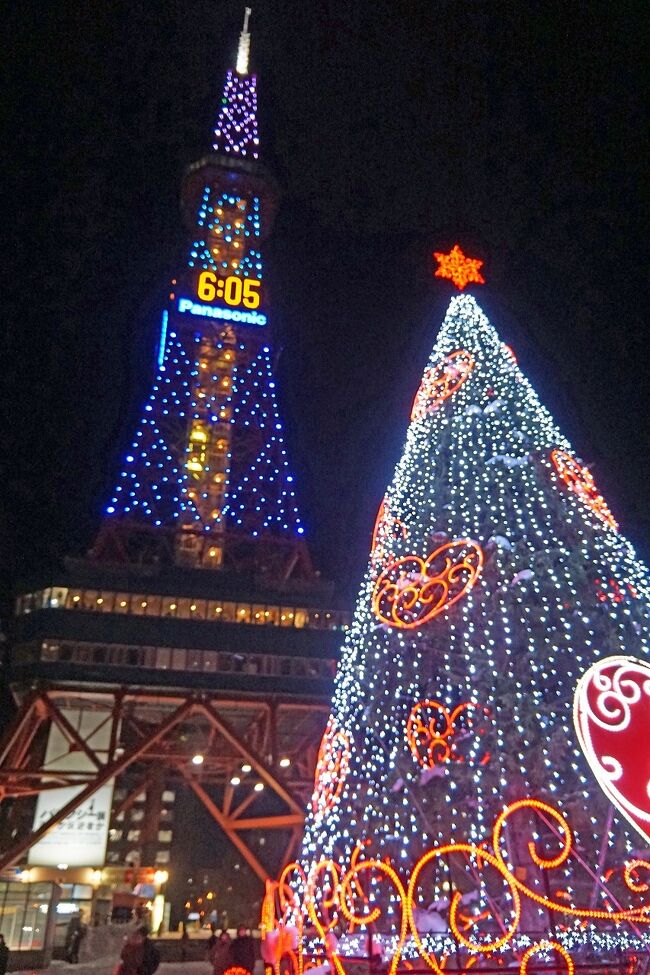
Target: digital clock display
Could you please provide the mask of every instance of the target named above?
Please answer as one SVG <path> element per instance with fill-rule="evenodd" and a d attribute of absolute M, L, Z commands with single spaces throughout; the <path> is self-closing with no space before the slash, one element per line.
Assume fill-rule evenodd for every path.
<path fill-rule="evenodd" d="M 249 309 L 256 309 L 260 307 L 261 296 L 260 292 L 261 280 L 233 275 L 222 278 L 212 271 L 204 271 L 198 276 L 197 289 L 197 296 L 201 301 L 210 302 L 221 300 L 227 305 L 234 308 L 242 306 Z"/>

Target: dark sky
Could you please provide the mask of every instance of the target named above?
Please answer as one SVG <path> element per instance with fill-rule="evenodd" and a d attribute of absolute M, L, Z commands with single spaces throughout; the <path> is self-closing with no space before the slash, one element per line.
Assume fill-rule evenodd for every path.
<path fill-rule="evenodd" d="M 484 259 L 488 285 L 477 296 L 596 478 L 624 531 L 647 557 L 650 553 L 647 346 L 643 292 L 646 280 L 643 91 L 645 4 L 517 0 L 412 0 L 408 3 L 266 1 L 253 4 L 252 53 L 259 79 L 262 152 L 284 189 L 274 237 L 266 248 L 284 417 L 306 525 L 318 563 L 343 587 L 354 590 L 366 556 L 374 514 L 403 442 L 410 402 L 453 289 L 432 277 L 432 252 L 460 241 L 466 251 Z M 225 70 L 233 61 L 244 4 L 230 0 L 23 0 L 5 17 L 7 127 L 0 152 L 8 187 L 4 223 L 6 282 L 0 302 L 7 324 L 3 361 L 2 583 L 88 547 L 151 382 L 159 317 L 168 279 L 186 252 L 177 204 L 182 168 L 208 149 Z"/>

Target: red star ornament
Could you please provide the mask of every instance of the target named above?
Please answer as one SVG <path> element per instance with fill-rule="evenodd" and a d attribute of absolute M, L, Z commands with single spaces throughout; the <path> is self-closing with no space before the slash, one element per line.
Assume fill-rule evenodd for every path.
<path fill-rule="evenodd" d="M 485 280 L 479 271 L 484 262 L 478 259 L 466 257 L 457 243 L 451 250 L 449 254 L 434 252 L 434 256 L 440 265 L 435 272 L 435 276 L 450 279 L 461 292 L 470 283 L 484 284 Z"/>

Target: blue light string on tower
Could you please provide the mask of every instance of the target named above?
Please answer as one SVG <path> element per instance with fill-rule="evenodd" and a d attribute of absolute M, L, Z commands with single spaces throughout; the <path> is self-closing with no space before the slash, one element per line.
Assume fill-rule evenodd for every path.
<path fill-rule="evenodd" d="M 289 468 L 276 397 L 276 384 L 273 378 L 270 347 L 265 344 L 246 370 L 234 377 L 232 401 L 233 408 L 231 422 L 245 429 L 253 426 L 264 434 L 264 442 L 248 469 L 243 471 L 228 493 L 223 513 L 230 522 L 239 527 L 245 522 L 252 525 L 251 534 L 255 537 L 265 530 L 288 531 L 303 535 L 305 531 L 300 519 L 293 486 L 294 477 Z"/>
<path fill-rule="evenodd" d="M 255 76 L 241 76 L 230 70 L 227 76 L 215 131 L 214 151 L 238 157 L 257 159 L 259 142 L 257 124 L 257 96 Z"/>

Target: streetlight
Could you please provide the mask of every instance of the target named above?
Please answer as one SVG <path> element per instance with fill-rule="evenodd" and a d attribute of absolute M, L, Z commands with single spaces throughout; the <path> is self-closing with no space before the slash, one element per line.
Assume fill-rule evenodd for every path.
<path fill-rule="evenodd" d="M 285 768 L 290 766 L 291 762 L 290 758 L 286 757 L 282 757 L 284 758 L 281 758 L 279 763 L 280 767 Z"/>
<path fill-rule="evenodd" d="M 192 758 L 192 764 L 198 766 L 202 765 L 204 761 L 204 756 L 200 753 L 196 753 Z"/>
<path fill-rule="evenodd" d="M 254 791 L 259 792 L 261 792 L 264 788 L 264 783 L 260 781 L 259 781 L 255 783 L 254 787 Z"/>

